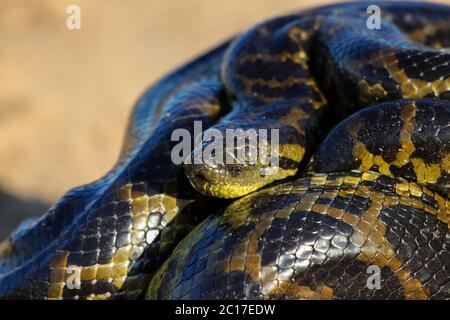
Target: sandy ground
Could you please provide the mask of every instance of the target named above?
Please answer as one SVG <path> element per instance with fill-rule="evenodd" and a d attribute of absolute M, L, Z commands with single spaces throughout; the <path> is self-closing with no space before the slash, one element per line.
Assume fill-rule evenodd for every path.
<path fill-rule="evenodd" d="M 94 180 L 107 171 L 118 155 L 128 115 L 133 104 L 145 88 L 172 69 L 223 40 L 265 18 L 295 10 L 333 1 L 253 0 L 79 0 L 75 1 L 57 0 L 2 0 L 0 6 L 0 71 L 0 238 L 4 236 L 24 217 L 40 214 L 69 188 Z M 81 30 L 67 30 L 66 25 L 68 4 L 78 4 L 81 9 Z"/>

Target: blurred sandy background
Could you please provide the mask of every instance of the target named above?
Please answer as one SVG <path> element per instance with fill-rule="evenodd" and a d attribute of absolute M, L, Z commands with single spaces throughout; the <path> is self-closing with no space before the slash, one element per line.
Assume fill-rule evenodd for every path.
<path fill-rule="evenodd" d="M 152 83 L 172 69 L 234 34 L 266 18 L 291 11 L 334 1 L 312 0 L 135 0 L 129 1 L 117 0 L 0 0 L 0 37 L 2 41 L 0 48 L 0 239 L 25 217 L 40 214 L 69 188 L 94 180 L 109 169 L 118 155 L 129 112 L 139 95 Z M 81 7 L 81 30 L 66 30 L 67 8 L 71 3 Z"/>

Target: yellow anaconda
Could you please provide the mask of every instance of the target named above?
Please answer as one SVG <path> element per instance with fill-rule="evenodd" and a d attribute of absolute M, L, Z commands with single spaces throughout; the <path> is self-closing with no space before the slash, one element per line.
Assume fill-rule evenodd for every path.
<path fill-rule="evenodd" d="M 0 299 L 107 299 L 124 298 L 185 299 L 450 299 L 450 78 L 450 7 L 431 3 L 374 1 L 374 3 L 352 2 L 317 8 L 263 22 L 167 76 L 147 91 L 138 102 L 133 113 L 120 159 L 111 171 L 97 181 L 70 191 L 38 220 L 25 223 L 0 245 Z M 263 146 L 248 137 L 241 146 L 218 141 L 205 134 L 212 131 L 224 137 L 233 129 L 256 133 L 257 142 L 266 130 L 279 132 L 277 137 L 265 133 Z M 184 164 L 173 161 L 172 152 L 177 145 L 172 135 L 178 128 L 190 134 L 190 145 L 197 147 L 184 157 Z M 195 159 L 210 150 L 215 159 L 243 157 L 244 163 Z M 277 161 L 250 161 L 255 152 L 259 154 L 264 146 Z M 368 5 L 381 11 L 379 26 L 369 24 Z M 205 135 L 195 136 L 195 121 L 201 121 Z"/>

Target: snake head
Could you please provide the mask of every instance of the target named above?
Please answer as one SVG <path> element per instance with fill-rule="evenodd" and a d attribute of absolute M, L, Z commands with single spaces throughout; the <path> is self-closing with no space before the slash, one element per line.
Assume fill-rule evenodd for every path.
<path fill-rule="evenodd" d="M 222 198 L 237 198 L 252 192 L 276 180 L 283 179 L 296 173 L 299 163 L 303 156 L 304 150 L 297 144 L 279 144 L 279 137 L 275 134 L 253 129 L 237 129 L 231 132 L 226 129 L 221 130 L 216 128 L 206 130 L 203 139 L 184 163 L 184 168 L 189 181 L 197 191 L 207 195 Z"/>

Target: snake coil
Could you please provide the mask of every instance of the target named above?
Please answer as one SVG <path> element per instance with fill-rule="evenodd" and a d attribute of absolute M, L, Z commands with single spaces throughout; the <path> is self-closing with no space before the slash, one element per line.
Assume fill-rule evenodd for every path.
<path fill-rule="evenodd" d="M 135 106 L 119 161 L 104 177 L 90 184 L 71 190 L 39 219 L 22 224 L 0 247 L 0 297 L 6 299 L 104 299 L 123 298 L 182 299 L 450 299 L 450 50 L 450 6 L 404 1 L 374 3 L 382 9 L 381 29 L 367 29 L 367 3 L 353 2 L 317 8 L 264 22 L 170 74 L 145 93 Z M 194 133 L 194 121 L 202 121 L 203 128 L 213 128 L 225 135 L 228 129 L 279 129 L 280 141 L 267 141 L 270 148 L 278 147 L 279 162 L 275 175 L 261 175 L 270 164 L 228 164 L 204 162 L 176 165 L 171 161 L 172 131 L 181 128 Z M 368 269 L 379 269 L 380 282 L 375 291 L 369 284 Z M 211 146 L 211 139 L 203 139 L 191 157 Z M 223 155 L 240 153 L 236 146 L 224 145 Z M 78 275 L 79 283 L 72 283 L 74 273 Z"/>

